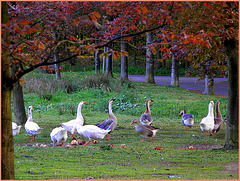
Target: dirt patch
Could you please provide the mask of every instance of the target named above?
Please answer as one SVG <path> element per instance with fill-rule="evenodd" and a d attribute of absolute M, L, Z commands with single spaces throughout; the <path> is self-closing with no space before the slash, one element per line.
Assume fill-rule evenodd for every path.
<path fill-rule="evenodd" d="M 14 146 L 22 146 L 37 147 L 53 147 L 53 143 L 22 143 L 20 144 L 14 144 Z M 71 147 L 82 146 L 84 145 L 73 145 L 70 144 L 72 143 L 64 143 L 64 147 L 66 147 L 66 145 L 70 145 L 73 146 Z M 91 144 L 93 143 L 89 143 L 89 145 Z M 57 147 L 56 144 L 55 147 Z"/>
<path fill-rule="evenodd" d="M 219 94 L 215 93 L 215 95 L 226 98 L 228 98 L 228 95 Z M 189 90 L 197 93 L 202 94 L 203 91 L 195 90 L 189 89 Z"/>
<path fill-rule="evenodd" d="M 178 150 L 186 150 L 190 149 L 195 150 L 211 150 L 220 149 L 224 147 L 221 145 L 204 144 L 192 144 L 192 145 L 175 148 Z"/>
<path fill-rule="evenodd" d="M 223 170 L 225 172 L 229 173 L 233 173 L 238 174 L 239 172 L 239 163 L 237 162 L 232 162 L 228 164 L 228 166 L 227 164 Z"/>

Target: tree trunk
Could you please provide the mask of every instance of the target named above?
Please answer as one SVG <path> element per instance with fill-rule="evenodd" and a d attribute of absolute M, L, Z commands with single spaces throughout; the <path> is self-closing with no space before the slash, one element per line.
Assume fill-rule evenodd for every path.
<path fill-rule="evenodd" d="M 171 77 L 171 86 L 175 87 L 179 87 L 179 62 L 176 60 L 175 59 L 173 53 L 172 55 L 172 62 Z"/>
<path fill-rule="evenodd" d="M 26 113 L 25 110 L 23 95 L 22 87 L 18 81 L 14 86 L 12 94 L 13 103 L 13 107 L 15 119 L 15 122 L 19 125 L 24 125 L 27 119 Z M 18 71 L 20 66 L 17 63 L 12 65 L 14 66 L 11 69 L 12 74 L 15 75 L 17 71 Z"/>
<path fill-rule="evenodd" d="M 128 61 L 127 57 L 123 55 L 121 58 L 121 75 L 120 79 L 121 83 L 123 83 L 127 81 L 128 81 Z M 121 51 L 125 51 L 127 50 L 127 46 L 125 42 L 122 42 L 121 45 Z M 124 41 L 123 39 L 122 41 Z"/>
<path fill-rule="evenodd" d="M 213 73 L 208 73 L 205 78 L 205 89 L 203 93 L 203 94 L 208 95 L 214 95 L 214 78 L 212 74 Z"/>
<path fill-rule="evenodd" d="M 4 179 L 11 180 L 15 179 L 14 166 L 14 149 L 12 131 L 12 122 L 11 103 L 11 99 L 12 87 L 10 79 L 10 75 L 9 64 L 10 64 L 9 53 L 7 50 L 2 49 L 1 66 L 1 71 L 2 81 L 1 88 L 2 92 L 1 97 L 1 140 L 2 138 L 1 145 L 1 179 Z M 1 20 L 5 25 L 8 21 L 9 23 L 8 8 L 6 2 L 2 2 L 2 16 Z M 9 36 L 9 33 L 8 35 L 5 36 Z"/>
<path fill-rule="evenodd" d="M 19 82 L 17 82 L 14 87 L 13 90 L 12 94 L 13 98 L 13 107 L 15 119 L 15 122 L 19 125 L 24 125 L 26 122 L 27 118 L 25 110 L 23 95 L 22 87 Z"/>
<path fill-rule="evenodd" d="M 155 83 L 154 76 L 154 62 L 153 55 L 152 51 L 150 47 L 147 47 L 146 52 L 146 69 L 145 82 L 148 83 Z M 148 32 L 146 34 L 146 45 L 151 42 L 151 34 L 152 33 Z"/>
<path fill-rule="evenodd" d="M 136 62 L 137 52 L 135 47 L 134 49 L 134 55 L 133 62 L 134 66 L 136 66 Z M 134 46 L 136 46 L 136 35 L 134 38 Z"/>
<path fill-rule="evenodd" d="M 61 79 L 61 75 L 59 67 L 59 64 L 54 64 L 55 71 L 56 77 L 56 79 Z M 55 62 L 59 61 L 59 59 L 58 48 L 56 48 L 54 52 L 54 58 Z M 54 26 L 52 29 L 54 37 L 55 44 L 57 41 L 56 30 Z"/>
<path fill-rule="evenodd" d="M 96 75 L 100 75 L 100 57 L 99 52 L 95 52 L 95 73 Z"/>
<path fill-rule="evenodd" d="M 112 59 L 112 55 L 112 54 L 108 56 L 110 57 L 106 57 L 106 71 L 105 76 L 109 77 L 113 77 L 113 70 L 112 69 L 113 65 L 111 64 L 113 64 Z M 108 52 L 108 47 L 107 50 Z"/>
<path fill-rule="evenodd" d="M 162 64 L 160 60 L 162 57 L 162 55 L 160 51 L 161 45 L 158 45 L 157 48 L 157 67 L 159 70 L 162 66 Z"/>
<path fill-rule="evenodd" d="M 225 143 L 224 148 L 227 149 L 238 149 L 239 143 L 239 89 L 238 91 L 239 85 L 239 72 L 238 67 L 239 69 L 239 65 L 238 58 L 239 60 L 238 51 L 238 42 L 235 40 L 231 39 L 225 42 L 225 46 L 228 57 L 228 102 L 227 119 L 227 123 L 225 137 Z"/>
<path fill-rule="evenodd" d="M 102 72 L 104 75 L 105 70 L 105 66 L 106 56 L 103 56 L 103 68 Z M 106 51 L 107 47 L 104 47 L 104 54 Z"/>
<path fill-rule="evenodd" d="M 61 75 L 60 71 L 59 64 L 54 64 L 55 69 L 56 79 L 61 79 Z M 58 50 L 57 51 L 58 47 L 54 52 L 54 58 L 55 62 L 58 62 L 59 61 L 59 57 Z"/>

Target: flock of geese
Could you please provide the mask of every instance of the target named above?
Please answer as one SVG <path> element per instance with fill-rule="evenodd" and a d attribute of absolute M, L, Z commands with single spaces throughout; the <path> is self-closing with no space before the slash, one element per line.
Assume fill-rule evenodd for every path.
<path fill-rule="evenodd" d="M 57 145 L 62 147 L 67 138 L 67 132 L 70 132 L 73 140 L 77 140 L 74 135 L 76 132 L 81 135 L 82 135 L 90 140 L 84 143 L 84 145 L 88 145 L 90 142 L 95 143 L 95 140 L 99 140 L 104 139 L 105 135 L 108 141 L 110 133 L 114 130 L 117 125 L 117 120 L 116 116 L 112 113 L 112 105 L 115 99 L 110 99 L 107 105 L 109 118 L 100 124 L 92 125 L 84 125 L 84 119 L 81 113 L 82 106 L 87 102 L 81 101 L 78 106 L 77 111 L 77 115 L 76 119 L 71 120 L 67 122 L 60 123 L 61 127 L 54 128 L 50 134 L 51 139 L 53 142 L 53 146 Z M 207 137 L 207 132 L 209 132 L 211 137 L 212 133 L 217 134 L 223 123 L 223 119 L 219 108 L 220 102 L 219 99 L 216 103 L 215 111 L 217 111 L 214 118 L 214 102 L 210 101 L 208 108 L 208 112 L 207 116 L 202 119 L 200 123 L 200 129 L 205 133 L 205 137 Z M 141 115 L 140 120 L 132 120 L 130 124 L 135 124 L 135 130 L 143 136 L 142 142 L 146 138 L 152 138 L 151 141 L 153 141 L 156 134 L 159 129 L 153 126 L 152 127 L 153 120 L 150 109 L 150 103 L 154 101 L 148 99 L 146 103 L 146 111 Z M 39 135 L 42 129 L 33 121 L 32 116 L 32 112 L 33 106 L 29 106 L 28 111 L 28 119 L 25 125 L 25 129 L 28 135 L 31 136 L 31 141 L 34 141 L 36 135 Z M 182 117 L 182 123 L 185 127 L 186 130 L 192 127 L 194 123 L 193 115 L 187 114 L 185 110 L 181 110 L 180 114 Z M 17 124 L 12 121 L 12 135 L 14 136 L 18 135 L 21 128 L 21 126 L 17 126 Z"/>

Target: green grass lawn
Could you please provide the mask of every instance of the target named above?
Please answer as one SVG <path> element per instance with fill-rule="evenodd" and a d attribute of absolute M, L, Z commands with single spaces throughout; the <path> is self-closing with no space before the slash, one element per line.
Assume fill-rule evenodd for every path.
<path fill-rule="evenodd" d="M 34 142 L 29 142 L 30 138 L 26 133 L 23 127 L 20 132 L 14 139 L 15 147 L 15 171 L 16 179 L 26 180 L 24 179 L 79 180 L 88 179 L 103 180 L 132 180 L 136 179 L 161 180 L 171 180 L 170 176 L 178 176 L 177 180 L 231 180 L 238 179 L 238 150 L 228 150 L 218 149 L 224 147 L 225 129 L 225 123 L 217 134 L 206 138 L 198 125 L 202 118 L 207 115 L 209 101 L 221 100 L 220 109 L 224 119 L 227 114 L 227 98 L 203 95 L 187 90 L 180 88 L 175 88 L 167 86 L 151 85 L 143 83 L 132 82 L 108 93 L 105 89 L 83 88 L 79 89 L 71 94 L 67 94 L 65 90 L 59 90 L 51 94 L 50 100 L 43 98 L 41 95 L 25 90 L 24 98 L 26 108 L 31 105 L 34 106 L 33 113 L 33 119 L 39 126 L 43 128 L 41 134 L 37 136 Z M 68 121 L 76 117 L 76 110 L 79 102 L 83 100 L 88 102 L 82 107 L 82 114 L 85 120 L 85 124 L 97 124 L 108 118 L 107 109 L 107 103 L 110 98 L 117 98 L 113 105 L 113 112 L 118 119 L 118 125 L 114 131 L 110 134 L 110 141 L 104 139 L 93 145 L 81 146 L 72 146 L 72 148 L 60 147 L 35 147 L 36 143 L 45 144 L 51 144 L 50 132 L 56 127 L 60 126 L 59 123 Z M 138 134 L 130 123 L 132 119 L 139 119 L 141 115 L 145 110 L 145 106 L 146 100 L 151 98 L 154 101 L 150 107 L 154 121 L 153 126 L 160 128 L 153 142 L 148 139 L 144 139 L 147 141 L 141 142 L 142 136 Z M 182 125 L 179 113 L 183 109 L 194 115 L 195 123 L 191 130 L 186 130 Z M 72 79 L 81 79 L 84 75 L 72 73 Z M 71 137 L 69 133 L 66 144 L 71 142 Z M 162 150 L 155 150 L 154 146 L 161 146 Z M 80 135 L 76 134 L 79 139 L 88 140 Z M 67 77 L 71 73 L 65 73 L 62 77 Z M 113 143 L 114 147 L 108 147 L 109 143 Z M 126 148 L 121 148 L 121 144 L 126 144 Z M 195 149 L 188 149 L 192 145 Z M 112 82 L 118 82 L 117 78 Z M 37 76 L 33 74 L 29 76 Z"/>

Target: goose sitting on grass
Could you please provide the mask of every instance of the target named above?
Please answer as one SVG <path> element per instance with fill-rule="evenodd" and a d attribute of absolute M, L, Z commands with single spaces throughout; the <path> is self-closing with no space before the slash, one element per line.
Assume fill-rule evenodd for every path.
<path fill-rule="evenodd" d="M 25 125 L 25 129 L 26 131 L 29 135 L 30 137 L 31 135 L 31 140 L 29 141 L 33 141 L 35 140 L 35 136 L 40 134 L 40 133 L 42 129 L 43 128 L 41 128 L 36 124 L 38 123 L 33 122 L 32 117 L 32 112 L 33 106 L 29 106 L 28 111 L 28 116 L 29 116 L 27 121 Z"/>
<path fill-rule="evenodd" d="M 220 129 L 223 123 L 223 119 L 220 111 L 220 105 L 219 107 L 220 103 L 219 99 L 216 103 L 215 110 L 216 116 L 215 114 L 214 123 L 214 127 L 213 132 L 216 136 L 217 133 Z"/>
<path fill-rule="evenodd" d="M 210 136 L 212 135 L 212 131 L 214 128 L 214 114 L 213 110 L 214 106 L 214 102 L 212 101 L 210 101 L 208 108 L 208 113 L 207 117 L 205 117 L 201 120 L 200 125 L 200 129 L 205 133 L 205 137 L 207 137 L 206 132 L 210 132 Z"/>
<path fill-rule="evenodd" d="M 88 145 L 91 141 L 92 143 L 93 144 L 94 144 L 94 140 L 100 140 L 104 138 L 107 134 L 109 134 L 110 131 L 111 133 L 111 129 L 108 130 L 102 129 L 95 125 L 86 125 L 82 126 L 78 125 L 75 125 L 72 130 L 72 132 L 73 132 L 77 131 L 80 135 L 84 135 L 83 136 L 88 138 L 89 140 L 88 142 L 83 145 Z"/>
<path fill-rule="evenodd" d="M 194 123 L 194 118 L 193 120 L 192 114 L 186 114 L 186 110 L 182 109 L 184 110 L 181 110 L 180 115 L 182 115 L 182 123 L 185 127 L 186 131 L 187 129 L 192 127 Z"/>
<path fill-rule="evenodd" d="M 74 119 L 64 123 L 60 123 L 63 128 L 69 132 L 72 132 L 71 134 L 72 137 L 75 141 L 76 139 L 74 135 L 74 131 L 73 133 L 72 130 L 75 125 L 78 125 L 83 126 L 84 122 L 84 121 L 81 111 L 82 106 L 86 103 L 85 101 L 81 101 L 78 106 L 77 111 L 77 115 L 76 119 Z"/>
<path fill-rule="evenodd" d="M 107 140 L 109 140 L 110 133 L 114 130 L 117 125 L 117 119 L 113 113 L 112 110 L 112 103 L 116 100 L 114 99 L 110 99 L 107 105 L 108 105 L 108 109 L 109 119 L 104 121 L 104 122 L 100 124 L 97 124 L 95 125 L 102 129 L 106 130 L 110 130 L 110 131 L 106 137 Z"/>
<path fill-rule="evenodd" d="M 56 127 L 58 128 L 54 128 L 50 134 L 51 139 L 53 142 L 53 148 L 56 144 L 56 143 L 58 144 L 56 145 L 63 146 L 63 144 L 67 139 L 68 135 L 67 137 L 67 130 L 65 130 L 65 129 L 61 127 Z"/>
<path fill-rule="evenodd" d="M 153 127 L 148 125 L 142 125 L 138 122 L 140 121 L 134 120 L 132 120 L 130 124 L 130 125 L 135 124 L 135 130 L 139 133 L 144 137 L 141 141 L 144 141 L 144 138 L 150 137 L 153 139 L 150 141 L 153 141 L 157 131 L 158 131 L 158 128 Z"/>
<path fill-rule="evenodd" d="M 145 110 L 144 114 L 141 115 L 140 119 L 140 123 L 143 125 L 151 125 L 153 121 L 151 114 L 150 107 L 150 102 L 154 102 L 150 99 L 148 99 L 146 103 L 146 112 Z"/>
<path fill-rule="evenodd" d="M 20 130 L 22 126 L 20 125 L 19 127 L 16 123 L 12 122 L 12 133 L 13 137 L 19 134 Z"/>

